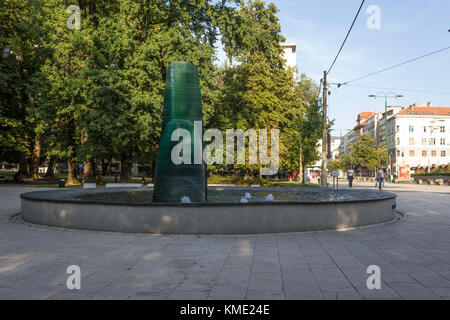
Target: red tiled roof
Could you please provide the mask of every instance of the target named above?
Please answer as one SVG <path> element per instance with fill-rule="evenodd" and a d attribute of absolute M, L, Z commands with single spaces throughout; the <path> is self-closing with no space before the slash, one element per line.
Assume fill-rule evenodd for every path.
<path fill-rule="evenodd" d="M 441 115 L 450 116 L 450 107 L 415 107 L 411 106 L 409 107 L 404 109 L 397 114 L 401 115 Z"/>
<path fill-rule="evenodd" d="M 376 112 L 362 112 L 360 113 L 359 113 L 357 121 L 360 122 L 352 129 L 355 130 L 365 126 L 366 122 L 376 115 Z"/>
<path fill-rule="evenodd" d="M 361 112 L 360 114 L 359 112 L 359 116 L 361 119 L 365 119 L 367 120 L 374 116 L 375 115 L 377 114 L 374 112 Z"/>

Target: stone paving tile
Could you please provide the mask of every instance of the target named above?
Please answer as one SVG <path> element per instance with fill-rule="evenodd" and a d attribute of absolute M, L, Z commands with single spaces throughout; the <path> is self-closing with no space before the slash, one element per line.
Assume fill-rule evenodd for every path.
<path fill-rule="evenodd" d="M 259 290 L 249 289 L 247 293 L 246 299 L 251 300 L 284 300 L 286 299 L 282 290 Z"/>
<path fill-rule="evenodd" d="M 280 292 L 283 288 L 282 282 L 281 279 L 273 278 L 255 278 L 254 280 L 250 280 L 248 289 L 251 290 L 273 291 L 276 291 L 280 290 Z"/>
<path fill-rule="evenodd" d="M 385 300 L 395 300 L 402 299 L 402 297 L 392 290 L 386 283 L 382 282 L 380 290 L 374 289 L 371 290 L 366 287 L 368 286 L 360 287 L 356 287 L 356 289 L 363 299 Z"/>
<path fill-rule="evenodd" d="M 200 299 L 438 299 L 450 299 L 450 235 L 449 188 L 436 186 L 388 185 L 387 190 L 391 189 L 398 193 L 397 206 L 408 213 L 407 219 L 395 223 L 341 232 L 320 232 L 271 235 L 225 236 L 181 236 L 139 235 L 70 230 L 37 226 L 9 221 L 10 216 L 20 211 L 19 193 L 37 189 L 25 187 L 0 187 L 0 299 Z M 82 290 L 68 290 L 65 286 L 67 265 L 80 265 Z M 380 266 L 382 282 L 381 290 L 369 290 L 366 285 L 368 275 L 365 270 L 371 265 Z M 361 183 L 360 188 L 372 187 Z"/>
<path fill-rule="evenodd" d="M 448 283 L 446 284 L 444 283 L 440 285 L 442 286 L 430 287 L 429 288 L 433 293 L 442 298 L 450 298 L 450 287 Z"/>
<path fill-rule="evenodd" d="M 439 295 L 436 294 L 431 290 L 420 285 L 416 283 L 390 283 L 389 285 L 391 289 L 403 299 L 414 299 L 421 300 L 432 299 L 430 300 L 440 299 Z"/>
<path fill-rule="evenodd" d="M 78 290 L 67 290 L 67 289 L 56 293 L 48 298 L 50 300 L 87 300 L 91 298 L 91 294 L 86 293 Z"/>
<path fill-rule="evenodd" d="M 218 285 L 214 286 L 209 294 L 208 299 L 226 299 L 224 300 L 233 299 L 245 299 L 245 298 L 247 291 L 247 286 L 245 285 L 239 285 L 236 284 L 232 285 L 224 285 L 222 286 Z"/>
<path fill-rule="evenodd" d="M 361 296 L 356 290 L 352 289 L 347 289 L 349 290 L 331 291 L 323 291 L 322 293 L 325 300 L 362 300 Z"/>

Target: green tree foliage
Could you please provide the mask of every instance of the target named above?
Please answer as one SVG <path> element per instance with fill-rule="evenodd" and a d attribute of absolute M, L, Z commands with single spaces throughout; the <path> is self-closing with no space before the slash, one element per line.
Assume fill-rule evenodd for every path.
<path fill-rule="evenodd" d="M 172 61 L 191 61 L 199 70 L 205 125 L 223 130 L 229 128 L 280 129 L 280 154 L 282 169 L 291 170 L 299 165 L 300 149 L 304 166 L 317 160 L 317 129 L 321 120 L 321 107 L 316 99 L 317 86 L 304 76 L 295 84 L 292 70 L 287 69 L 283 57 L 282 37 L 276 6 L 259 0 L 241 1 L 125 0 L 5 0 L 0 3 L 0 49 L 9 48 L 11 54 L 0 61 L 0 130 L 1 160 L 16 161 L 27 158 L 35 170 L 41 157 L 67 161 L 69 166 L 69 183 L 76 183 L 75 162 L 82 162 L 90 171 L 94 162 L 113 158 L 122 162 L 122 180 L 130 180 L 131 162 L 153 163 L 158 149 L 166 71 Z M 66 10 L 72 4 L 81 9 L 81 25 L 79 29 L 69 29 L 66 22 L 73 13 Z M 221 42 L 231 62 L 222 68 L 216 66 L 216 43 Z M 248 171 L 259 166 L 235 166 Z"/>
<path fill-rule="evenodd" d="M 375 139 L 368 134 L 358 136 L 356 140 L 350 147 L 350 158 L 352 163 L 360 168 L 375 169 L 387 160 L 387 155 L 384 148 L 380 147 L 376 144 Z"/>
<path fill-rule="evenodd" d="M 25 0 L 5 0 L 0 2 L 0 130 L 0 159 L 16 162 L 31 154 L 30 150 L 34 136 L 33 128 L 37 125 L 34 117 L 28 117 L 27 110 L 32 105 L 27 88 L 27 84 L 40 65 L 39 57 L 42 49 L 35 45 L 39 35 L 39 5 Z"/>
<path fill-rule="evenodd" d="M 32 85 L 39 107 L 34 109 L 35 118 L 44 118 L 47 125 L 45 135 L 50 145 L 50 154 L 72 161 L 88 162 L 94 159 L 114 157 L 126 164 L 124 180 L 130 180 L 130 163 L 138 160 L 145 162 L 154 159 L 158 147 L 166 69 L 171 62 L 177 60 L 190 61 L 199 67 L 204 105 L 206 115 L 210 114 L 217 90 L 212 85 L 215 72 L 214 63 L 215 57 L 214 44 L 218 39 L 218 31 L 213 21 L 223 7 L 206 2 L 180 1 L 108 1 L 104 0 L 74 1 L 81 9 L 81 29 L 68 29 L 66 22 L 70 14 L 65 11 L 69 3 L 56 0 L 45 1 L 44 14 L 46 36 L 42 44 L 50 54 L 40 71 L 33 79 Z"/>
<path fill-rule="evenodd" d="M 339 170 L 346 171 L 351 168 L 352 168 L 352 160 L 350 155 L 344 155 L 332 161 L 331 161 L 327 164 L 327 168 L 330 170 Z"/>
<path fill-rule="evenodd" d="M 280 149 L 280 159 L 287 159 L 288 151 L 284 138 L 292 122 L 302 108 L 300 97 L 295 93 L 295 84 L 292 70 L 287 69 L 282 55 L 283 49 L 281 44 L 284 40 L 276 13 L 277 9 L 272 3 L 266 6 L 265 2 L 258 0 L 241 2 L 240 8 L 236 10 L 235 20 L 239 27 L 224 35 L 224 43 L 234 44 L 226 50 L 233 64 L 225 66 L 223 73 L 223 85 L 220 98 L 220 108 L 216 109 L 210 125 L 223 129 L 227 128 L 252 129 L 279 129 L 281 138 Z M 259 167 L 253 165 L 239 166 L 234 167 L 248 170 L 253 170 Z"/>
<path fill-rule="evenodd" d="M 322 106 L 320 102 L 317 98 L 318 96 L 319 88 L 312 79 L 308 78 L 305 74 L 301 74 L 300 78 L 295 88 L 296 94 L 301 102 L 300 107 L 295 110 L 293 121 L 290 122 L 289 130 L 287 130 L 286 139 L 286 144 L 289 151 L 284 160 L 284 169 L 290 171 L 297 171 L 302 172 L 304 168 L 308 167 L 316 162 L 320 159 L 320 155 L 318 151 L 318 142 L 322 135 Z M 302 174 L 302 179 L 305 177 Z"/>

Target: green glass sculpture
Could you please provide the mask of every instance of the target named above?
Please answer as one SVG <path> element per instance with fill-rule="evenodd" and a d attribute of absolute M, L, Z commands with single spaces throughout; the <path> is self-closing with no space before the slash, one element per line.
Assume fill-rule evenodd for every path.
<path fill-rule="evenodd" d="M 206 166 L 203 159 L 194 159 L 195 152 L 194 147 L 195 142 L 200 143 L 202 151 L 204 146 L 202 137 L 194 134 L 194 121 L 201 124 L 202 118 L 201 93 L 197 68 L 192 63 L 184 62 L 173 62 L 167 71 L 162 126 L 162 133 L 157 157 L 154 184 L 153 202 L 179 203 L 183 197 L 189 197 L 191 202 L 205 202 L 207 195 Z M 172 141 L 172 135 L 176 129 L 184 129 L 189 132 L 191 139 L 186 142 L 183 138 L 183 143 L 190 143 L 191 156 L 190 163 L 175 164 L 172 158 L 172 151 L 181 141 Z M 200 134 L 201 136 L 203 132 L 202 125 Z"/>

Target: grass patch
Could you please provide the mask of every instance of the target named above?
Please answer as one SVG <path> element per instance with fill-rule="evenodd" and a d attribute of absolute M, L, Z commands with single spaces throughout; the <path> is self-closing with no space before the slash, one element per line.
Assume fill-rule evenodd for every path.
<path fill-rule="evenodd" d="M 239 186 L 261 185 L 264 186 L 268 185 L 268 181 L 264 179 L 254 178 L 249 178 L 245 179 L 244 177 L 235 175 L 229 176 L 211 175 L 208 179 L 208 184 L 233 184 Z"/>

